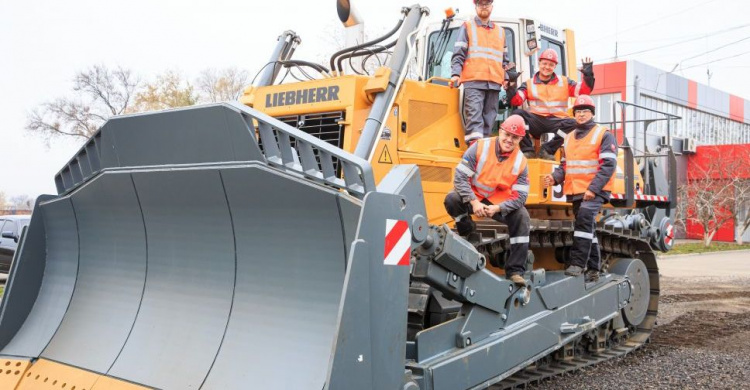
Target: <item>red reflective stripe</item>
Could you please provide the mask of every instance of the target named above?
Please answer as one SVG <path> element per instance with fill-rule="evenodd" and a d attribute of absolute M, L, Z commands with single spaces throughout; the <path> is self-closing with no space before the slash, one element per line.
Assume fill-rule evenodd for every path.
<path fill-rule="evenodd" d="M 401 238 L 408 228 L 408 224 L 402 220 L 398 220 L 391 230 L 388 233 L 385 238 L 385 252 L 384 257 L 387 257 Z"/>

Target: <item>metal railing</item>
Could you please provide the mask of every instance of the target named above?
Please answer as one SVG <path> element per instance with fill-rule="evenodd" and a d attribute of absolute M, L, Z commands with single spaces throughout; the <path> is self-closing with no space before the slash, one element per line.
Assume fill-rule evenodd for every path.
<path fill-rule="evenodd" d="M 256 129 L 263 146 L 263 152 L 269 164 L 282 169 L 288 172 L 300 174 L 309 179 L 347 191 L 355 197 L 363 198 L 366 193 L 377 190 L 371 165 L 365 160 L 356 156 L 261 112 L 250 108 L 239 103 L 234 102 L 230 104 L 241 113 L 250 129 Z M 342 177 L 338 177 L 335 161 L 341 166 Z"/>

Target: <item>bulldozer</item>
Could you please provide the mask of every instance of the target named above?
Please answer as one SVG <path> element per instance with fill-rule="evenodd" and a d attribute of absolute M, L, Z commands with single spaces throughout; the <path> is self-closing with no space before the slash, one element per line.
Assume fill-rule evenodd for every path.
<path fill-rule="evenodd" d="M 385 36 L 341 50 L 331 58 L 330 67 L 291 58 L 301 40 L 293 31 L 282 33 L 268 63 L 238 101 L 110 118 L 54 177 L 57 194 L 41 196 L 14 259 L 0 309 L 0 389 L 118 389 L 470 389 L 518 387 L 631 352 L 647 343 L 656 320 L 659 292 L 656 251 L 668 251 L 672 244 L 671 213 L 674 208 L 674 154 L 634 156 L 626 136 L 620 146 L 615 191 L 596 228 L 606 272 L 596 282 L 564 275 L 563 266 L 573 239 L 573 210 L 558 190 L 541 185 L 558 161 L 529 159 L 531 189 L 526 206 L 532 218 L 527 286 L 515 285 L 503 277 L 503 263 L 510 245 L 506 225 L 477 219 L 480 242 L 468 242 L 455 233 L 441 202 L 452 186 L 453 171 L 464 151 L 460 88 L 451 88 L 443 72 L 461 19 L 452 15 L 433 25 L 425 23 L 429 9 L 416 5 L 402 8 L 399 23 Z M 530 76 L 539 48 L 558 47 L 567 65 L 558 71 L 575 77 L 574 33 L 528 19 L 498 20 L 511 34 L 509 49 L 524 77 Z M 348 0 L 336 1 L 341 22 L 354 24 L 360 19 Z M 316 77 L 286 84 L 277 81 L 284 70 Z M 380 53 L 388 59 L 383 66 L 367 70 Z M 666 158 L 668 170 L 653 161 Z"/>

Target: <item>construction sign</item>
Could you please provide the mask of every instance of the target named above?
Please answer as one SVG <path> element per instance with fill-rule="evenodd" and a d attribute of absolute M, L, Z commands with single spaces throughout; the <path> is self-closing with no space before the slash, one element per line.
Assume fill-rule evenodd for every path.
<path fill-rule="evenodd" d="M 384 147 L 382 151 L 378 160 L 379 163 L 392 164 L 393 164 L 393 161 L 388 149 L 387 145 L 384 145 Z"/>

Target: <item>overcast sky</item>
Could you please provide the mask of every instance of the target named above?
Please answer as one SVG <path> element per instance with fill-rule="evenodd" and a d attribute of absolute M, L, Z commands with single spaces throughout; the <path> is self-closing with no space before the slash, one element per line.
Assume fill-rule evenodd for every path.
<path fill-rule="evenodd" d="M 55 193 L 53 176 L 76 152 L 81 142 L 54 141 L 48 146 L 40 139 L 24 133 L 27 112 L 41 103 L 70 92 L 74 73 L 96 64 L 127 67 L 147 78 L 168 69 L 178 70 L 191 80 L 203 69 L 235 66 L 255 74 L 267 60 L 279 33 L 290 28 L 302 36 L 302 45 L 294 58 L 319 60 L 321 52 L 330 53 L 331 39 L 325 36 L 338 27 L 334 0 L 241 1 L 231 0 L 205 0 L 183 1 L 161 0 L 114 2 L 87 0 L 38 0 L 30 2 L 0 0 L 0 163 L 0 190 L 9 195 Z M 512 1 L 496 0 L 493 15 L 536 18 L 552 25 L 576 31 L 578 57 L 590 56 L 600 63 L 610 61 L 615 54 L 616 41 L 621 59 L 635 59 L 669 71 L 677 66 L 675 73 L 707 85 L 707 65 L 713 74 L 710 85 L 745 98 L 750 98 L 750 78 L 745 75 L 750 69 L 750 3 L 742 0 L 688 0 L 677 2 L 634 0 L 626 2 L 586 0 L 550 1 L 546 0 Z M 378 33 L 391 28 L 398 19 L 400 7 L 413 3 L 393 0 L 355 2 L 364 17 L 367 31 Z M 447 7 L 459 8 L 459 15 L 474 14 L 472 1 L 427 0 L 420 3 L 432 10 L 431 20 L 438 21 Z"/>

